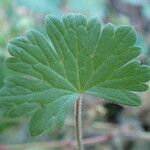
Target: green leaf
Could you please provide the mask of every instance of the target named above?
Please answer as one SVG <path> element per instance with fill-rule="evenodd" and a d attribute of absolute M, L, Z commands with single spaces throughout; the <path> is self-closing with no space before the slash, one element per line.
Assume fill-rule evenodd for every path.
<path fill-rule="evenodd" d="M 35 136 L 40 134 L 46 130 L 54 130 L 59 127 L 61 127 L 69 111 L 81 94 L 87 93 L 97 97 L 102 98 L 111 102 L 131 106 L 137 106 L 141 105 L 141 101 L 135 92 L 145 91 L 149 87 L 144 83 L 150 80 L 150 71 L 149 67 L 142 65 L 135 59 L 141 52 L 139 47 L 135 46 L 136 40 L 136 36 L 133 27 L 127 26 L 120 26 L 116 28 L 111 24 L 107 24 L 103 28 L 97 18 L 92 18 L 87 21 L 85 17 L 78 14 L 65 16 L 61 19 L 51 16 L 47 16 L 45 20 L 45 27 L 49 38 L 44 37 L 40 32 L 33 29 L 26 32 L 25 36 L 16 38 L 9 42 L 8 47 L 8 51 L 12 57 L 8 58 L 6 62 L 7 67 L 18 73 L 16 75 L 5 78 L 5 86 L 0 91 L 0 103 L 9 108 L 9 116 L 12 117 L 24 114 L 33 108 L 35 111 L 31 120 L 30 127 L 31 134 Z"/>
<path fill-rule="evenodd" d="M 14 121 L 4 121 L 6 122 L 1 121 L 0 126 L 0 133 L 9 128 L 16 126 L 18 124 Z"/>
<path fill-rule="evenodd" d="M 66 118 L 67 114 L 70 109 L 74 104 L 77 98 L 78 98 L 78 94 L 72 94 L 74 95 L 69 95 L 63 96 L 59 98 L 53 102 L 43 107 L 38 109 L 36 113 L 34 114 L 32 120 L 31 118 L 30 126 L 30 130 L 32 135 L 35 136 L 40 134 L 46 130 L 51 131 L 52 131 L 60 127 L 64 124 L 64 119 Z"/>
<path fill-rule="evenodd" d="M 8 117 L 14 118 L 17 117 L 19 117 L 33 111 L 38 108 L 38 105 L 33 103 L 32 104 L 30 103 L 24 103 L 24 104 L 13 106 L 10 110 L 9 108 Z"/>

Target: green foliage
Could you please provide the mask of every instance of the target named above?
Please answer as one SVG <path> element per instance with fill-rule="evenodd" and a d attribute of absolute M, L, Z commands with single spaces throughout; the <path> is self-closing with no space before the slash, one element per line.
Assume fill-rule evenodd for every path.
<path fill-rule="evenodd" d="M 4 130 L 14 126 L 15 125 L 17 124 L 15 123 L 7 122 L 9 123 L 1 123 L 0 126 L 0 132 L 4 131 Z"/>
<path fill-rule="evenodd" d="M 16 38 L 9 42 L 8 47 L 8 51 L 12 57 L 8 58 L 6 62 L 7 67 L 18 73 L 16 75 L 7 77 L 5 81 L 5 86 L 0 91 L 0 101 L 2 105 L 8 108 L 8 115 L 11 117 L 18 117 L 19 115 L 24 115 L 32 111 L 33 115 L 30 124 L 30 128 L 31 134 L 35 136 L 40 134 L 46 130 L 54 130 L 63 125 L 64 120 L 76 101 L 82 93 L 90 94 L 99 98 L 105 99 L 111 102 L 131 106 L 137 106 L 141 105 L 141 100 L 133 91 L 144 91 L 148 89 L 148 87 L 145 83 L 150 79 L 150 69 L 146 66 L 141 65 L 135 58 L 139 55 L 141 51 L 140 48 L 135 46 L 136 38 L 135 32 L 133 28 L 129 26 L 121 26 L 115 29 L 112 24 L 107 24 L 101 30 L 101 25 L 96 17 L 87 21 L 86 18 L 81 15 L 67 15 L 69 16 L 64 16 L 62 20 L 52 16 L 47 16 L 45 20 L 45 26 L 49 39 L 43 36 L 40 32 L 33 29 L 26 32 L 25 36 Z"/>

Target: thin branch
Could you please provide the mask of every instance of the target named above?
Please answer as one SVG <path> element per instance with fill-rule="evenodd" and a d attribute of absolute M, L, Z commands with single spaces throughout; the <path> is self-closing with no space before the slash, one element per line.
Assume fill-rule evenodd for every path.
<path fill-rule="evenodd" d="M 76 140 L 72 140 L 74 141 L 62 141 L 50 142 L 34 143 L 21 144 L 11 145 L 0 145 L 1 148 L 2 146 L 4 150 L 16 149 L 17 148 L 23 147 L 24 149 L 27 148 L 35 147 L 44 148 L 74 148 L 76 145 Z M 82 144 L 85 145 L 92 145 L 94 144 L 107 142 L 111 140 L 112 139 L 112 135 L 110 134 L 105 134 L 107 135 L 98 136 L 85 139 L 84 139 Z"/>

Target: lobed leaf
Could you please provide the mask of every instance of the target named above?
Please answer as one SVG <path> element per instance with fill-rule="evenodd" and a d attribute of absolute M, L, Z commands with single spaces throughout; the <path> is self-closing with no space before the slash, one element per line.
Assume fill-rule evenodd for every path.
<path fill-rule="evenodd" d="M 149 67 L 140 64 L 135 58 L 140 55 L 141 51 L 139 47 L 135 46 L 136 39 L 135 30 L 129 26 L 120 26 L 116 28 L 110 23 L 102 27 L 98 19 L 96 18 L 91 18 L 88 22 L 84 16 L 78 14 L 65 16 L 61 19 L 51 16 L 47 16 L 45 20 L 45 27 L 47 32 L 48 38 L 44 37 L 39 31 L 32 29 L 26 32 L 25 36 L 16 38 L 9 42 L 8 49 L 11 57 L 6 60 L 6 66 L 18 74 L 5 78 L 5 86 L 0 91 L 0 103 L 9 109 L 8 113 L 9 117 L 16 117 L 34 109 L 35 111 L 31 120 L 30 127 L 31 134 L 35 136 L 40 134 L 46 130 L 54 130 L 62 125 L 70 109 L 74 105 L 75 101 L 79 98 L 80 94 L 87 93 L 92 95 L 112 102 L 129 106 L 137 106 L 141 105 L 141 101 L 135 92 L 139 92 L 147 90 L 148 86 L 144 83 L 150 80 L 150 71 Z"/>

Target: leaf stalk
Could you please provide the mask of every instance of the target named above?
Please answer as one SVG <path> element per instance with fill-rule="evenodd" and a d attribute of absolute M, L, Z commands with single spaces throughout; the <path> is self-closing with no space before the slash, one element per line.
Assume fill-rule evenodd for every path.
<path fill-rule="evenodd" d="M 81 118 L 82 104 L 82 100 L 83 96 L 82 94 L 78 100 L 77 99 L 75 110 L 75 126 L 76 134 L 77 144 L 78 150 L 84 150 L 82 139 L 82 135 L 81 122 Z"/>

